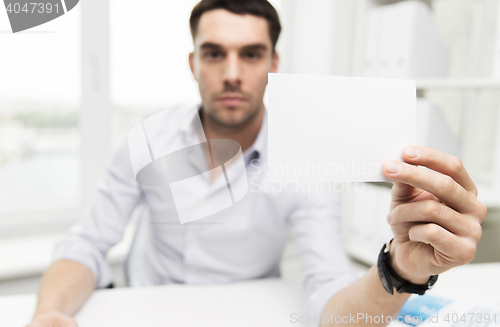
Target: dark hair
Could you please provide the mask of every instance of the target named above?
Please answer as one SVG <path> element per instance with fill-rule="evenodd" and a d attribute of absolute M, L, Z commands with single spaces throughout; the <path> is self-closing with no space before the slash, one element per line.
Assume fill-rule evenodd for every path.
<path fill-rule="evenodd" d="M 195 38 L 199 21 L 203 13 L 211 10 L 220 9 L 224 9 L 235 14 L 250 14 L 256 16 L 265 18 L 268 22 L 270 38 L 272 42 L 273 50 L 274 51 L 277 42 L 281 31 L 281 26 L 278 15 L 274 7 L 266 0 L 201 0 L 192 10 L 190 18 L 190 28 L 193 39 Z"/>

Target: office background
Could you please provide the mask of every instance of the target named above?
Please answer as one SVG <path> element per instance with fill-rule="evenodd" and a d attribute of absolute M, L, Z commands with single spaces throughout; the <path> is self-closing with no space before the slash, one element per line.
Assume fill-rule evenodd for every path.
<path fill-rule="evenodd" d="M 127 128 L 143 114 L 181 102 L 198 102 L 199 96 L 188 66 L 187 55 L 193 49 L 188 23 L 190 11 L 197 1 L 175 1 L 85 0 L 63 17 L 27 31 L 11 35 L 6 12 L 0 10 L 0 259 L 0 295 L 36 292 L 42 271 L 49 265 L 53 246 L 81 216 L 91 201 L 92 192 L 114 147 L 126 134 Z M 280 72 L 400 78 L 416 79 L 418 90 L 419 142 L 460 156 L 479 188 L 480 198 L 489 207 L 489 215 L 483 224 L 483 235 L 475 262 L 500 261 L 500 135 L 496 132 L 500 123 L 500 0 L 431 0 L 427 1 L 335 0 L 272 0 L 282 19 L 283 32 L 277 47 L 281 57 Z M 364 193 L 342 192 L 344 245 L 351 257 L 362 266 L 372 264 L 382 243 L 390 239 L 390 230 L 385 223 L 390 189 L 390 184 L 367 184 Z M 122 266 L 139 214 L 135 212 L 122 242 L 111 250 L 109 257 L 118 287 L 124 285 Z M 291 239 L 282 258 L 283 278 L 300 279 L 300 271 L 297 256 Z"/>

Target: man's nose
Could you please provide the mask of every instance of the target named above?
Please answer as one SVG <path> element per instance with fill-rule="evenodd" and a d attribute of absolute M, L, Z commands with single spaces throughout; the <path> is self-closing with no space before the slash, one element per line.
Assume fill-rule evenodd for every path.
<path fill-rule="evenodd" d="M 226 63 L 224 81 L 229 84 L 235 86 L 239 87 L 241 84 L 241 66 L 238 54 L 234 53 L 230 53 L 227 57 L 227 61 Z"/>

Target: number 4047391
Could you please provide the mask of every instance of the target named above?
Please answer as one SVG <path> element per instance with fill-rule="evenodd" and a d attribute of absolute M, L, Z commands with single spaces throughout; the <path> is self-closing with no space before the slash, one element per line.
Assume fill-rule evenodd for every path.
<path fill-rule="evenodd" d="M 46 13 L 52 13 L 52 11 L 59 14 L 59 3 L 54 4 L 48 3 L 25 3 L 23 6 L 19 3 L 9 3 L 6 8 L 7 13 L 37 13 L 41 14 Z"/>
<path fill-rule="evenodd" d="M 464 313 L 460 315 L 456 313 L 447 313 L 445 317 L 444 316 L 444 321 L 448 323 L 456 323 L 460 322 L 467 323 L 485 323 L 487 324 L 491 322 L 496 323 L 497 321 L 497 313 L 492 314 L 482 312 L 484 313 Z"/>

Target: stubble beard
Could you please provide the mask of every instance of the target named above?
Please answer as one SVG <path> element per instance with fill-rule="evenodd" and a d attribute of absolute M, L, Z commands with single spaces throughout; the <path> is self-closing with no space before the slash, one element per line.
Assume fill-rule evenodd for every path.
<path fill-rule="evenodd" d="M 229 122 L 227 122 L 222 119 L 216 114 L 213 111 L 209 110 L 203 111 L 207 113 L 207 119 L 209 119 L 211 123 L 219 127 L 228 128 L 240 128 L 248 124 L 256 117 L 259 112 L 261 105 L 260 105 L 253 107 L 245 117 L 239 121 L 233 123 Z"/>

